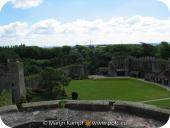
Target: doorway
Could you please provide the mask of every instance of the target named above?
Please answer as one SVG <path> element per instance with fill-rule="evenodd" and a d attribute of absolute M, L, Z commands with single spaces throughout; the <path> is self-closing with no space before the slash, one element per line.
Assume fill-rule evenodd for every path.
<path fill-rule="evenodd" d="M 15 87 L 13 82 L 11 86 L 12 94 L 12 104 L 16 104 L 16 92 Z"/>

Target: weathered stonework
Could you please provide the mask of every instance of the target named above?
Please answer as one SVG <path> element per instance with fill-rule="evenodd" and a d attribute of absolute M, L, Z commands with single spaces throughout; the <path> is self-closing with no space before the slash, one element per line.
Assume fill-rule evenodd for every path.
<path fill-rule="evenodd" d="M 16 103 L 20 96 L 24 96 L 26 92 L 24 78 L 23 64 L 16 60 L 9 60 L 5 63 L 0 63 L 0 91 L 4 90 L 2 89 L 6 89 L 10 91 L 11 91 L 12 95 L 11 99 L 11 103 Z"/>
<path fill-rule="evenodd" d="M 99 67 L 96 71 L 96 73 L 94 74 L 98 75 L 102 75 L 107 76 L 108 74 L 108 67 Z"/>
<path fill-rule="evenodd" d="M 114 103 L 114 110 L 118 112 L 125 112 L 140 116 L 142 116 L 148 118 L 153 118 L 160 121 L 165 122 L 165 119 L 168 119 L 170 115 L 170 111 L 166 109 L 161 109 L 157 107 L 152 105 L 148 105 L 140 103 L 128 102 L 118 102 L 118 101 Z"/>
<path fill-rule="evenodd" d="M 0 107 L 0 114 L 14 112 L 18 112 L 18 109 L 16 105 L 10 105 L 8 106 Z"/>
<path fill-rule="evenodd" d="M 56 101 L 43 101 L 39 102 L 27 103 L 22 104 L 23 110 L 26 111 L 40 110 L 45 109 L 54 108 L 58 108 L 59 106 L 59 101 L 55 100 Z"/>
<path fill-rule="evenodd" d="M 111 109 L 109 103 L 110 102 L 104 101 L 89 101 L 85 100 L 83 101 L 70 101 L 66 102 L 65 107 L 69 109 L 82 110 L 99 111 L 109 111 Z"/>
<path fill-rule="evenodd" d="M 59 102 L 64 102 L 62 101 L 48 101 L 46 102 L 39 102 L 33 103 L 23 104 L 23 107 L 26 108 L 23 112 L 12 111 L 10 112 L 6 112 L 6 109 L 3 108 L 4 112 L 1 113 L 1 117 L 5 124 L 6 124 L 15 128 L 29 128 L 34 126 L 35 127 L 44 127 L 48 128 L 51 126 L 45 125 L 47 126 L 42 125 L 45 120 L 66 121 L 85 121 L 83 120 L 101 121 L 111 122 L 118 121 L 123 121 L 127 122 L 125 127 L 136 127 L 134 128 L 143 127 L 149 128 L 152 127 L 159 127 L 163 125 L 168 121 L 170 113 L 170 111 L 165 109 L 161 109 L 151 105 L 147 105 L 139 103 L 130 102 L 114 101 L 65 101 L 65 108 L 58 108 Z M 28 108 L 35 108 L 37 109 L 32 109 L 32 111 L 27 111 Z M 99 109 L 93 109 L 95 108 L 101 108 Z M 1 111 L 3 109 L 1 108 L 0 108 Z M 120 126 L 115 126 L 118 127 L 122 127 Z M 13 111 L 13 106 L 12 109 Z"/>
<path fill-rule="evenodd" d="M 108 68 L 108 74 L 111 76 L 130 76 L 140 78 L 142 78 L 149 81 L 162 84 L 165 85 L 170 86 L 170 62 L 169 60 L 157 59 L 153 57 L 145 57 L 137 58 L 130 56 L 114 56 L 110 62 Z"/>
<path fill-rule="evenodd" d="M 88 72 L 87 74 L 87 69 L 86 65 L 69 65 L 71 66 L 67 66 L 60 69 L 63 71 L 64 71 L 65 75 L 70 77 L 74 79 L 82 79 L 87 78 Z"/>

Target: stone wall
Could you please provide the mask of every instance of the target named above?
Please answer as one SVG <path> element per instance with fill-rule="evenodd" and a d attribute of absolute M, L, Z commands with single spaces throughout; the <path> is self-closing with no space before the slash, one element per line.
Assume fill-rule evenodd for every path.
<path fill-rule="evenodd" d="M 79 110 L 84 110 L 88 111 L 86 110 L 93 111 L 109 111 L 111 109 L 109 103 L 110 102 L 104 101 L 67 101 L 65 104 L 65 108 Z"/>
<path fill-rule="evenodd" d="M 22 105 L 24 111 L 29 111 L 44 110 L 52 108 L 59 108 L 60 106 L 60 102 L 63 102 L 64 104 L 64 108 L 82 111 L 110 111 L 128 113 L 132 115 L 135 115 L 147 118 L 151 118 L 165 123 L 169 118 L 170 114 L 170 110 L 168 109 L 162 109 L 152 105 L 148 105 L 140 103 L 133 102 L 113 101 L 105 101 L 107 100 L 101 101 L 102 100 L 94 101 L 90 101 L 84 100 L 80 101 L 66 100 L 64 101 L 56 100 L 54 101 L 45 101 L 41 102 L 25 103 Z M 2 108 L 0 108 L 0 112 L 2 112 L 2 110 L 6 111 L 6 109 Z M 11 109 L 15 109 L 13 106 Z"/>
<path fill-rule="evenodd" d="M 147 105 L 139 103 L 130 102 L 114 101 L 59 101 L 55 100 L 57 101 L 48 101 L 29 103 L 25 103 L 22 105 L 24 111 L 18 111 L 17 107 L 15 105 L 3 107 L 0 108 L 0 113 L 2 118 L 6 124 L 9 124 L 9 126 L 23 126 L 23 128 L 28 127 L 27 123 L 33 122 L 37 122 L 46 120 L 71 121 L 69 120 L 74 121 L 72 120 L 78 121 L 87 119 L 95 121 L 112 121 L 109 119 L 116 120 L 124 121 L 127 123 L 127 127 L 138 127 L 136 126 L 142 127 L 151 128 L 149 127 L 161 126 L 167 122 L 169 118 L 170 112 L 170 110 L 162 109 L 156 107 L 151 105 Z M 65 107 L 61 109 L 60 104 L 60 102 L 65 103 Z M 155 126 L 153 124 L 154 122 Z"/>
<path fill-rule="evenodd" d="M 146 80 L 170 86 L 170 69 L 169 64 L 170 66 L 170 61 L 168 60 L 159 59 L 152 57 L 145 57 L 137 58 L 130 56 L 114 56 L 110 62 L 108 68 L 108 72 L 110 76 L 130 76 L 135 77 L 142 78 Z"/>
<path fill-rule="evenodd" d="M 109 62 L 109 69 L 108 67 L 109 72 L 108 70 L 109 75 L 114 76 L 128 76 L 129 70 L 129 58 L 125 56 L 119 56 L 115 57 L 112 57 L 112 61 Z"/>
<path fill-rule="evenodd" d="M 124 112 L 140 116 L 148 118 L 153 118 L 160 121 L 164 122 L 168 121 L 170 114 L 170 110 L 162 109 L 159 108 L 155 106 L 143 104 L 142 103 L 126 102 L 115 102 L 114 105 L 114 110 L 118 112 Z"/>
<path fill-rule="evenodd" d="M 0 107 L 0 114 L 2 114 L 14 112 L 18 112 L 18 109 L 16 105 L 10 105 L 8 106 Z"/>
<path fill-rule="evenodd" d="M 108 67 L 99 67 L 96 71 L 96 73 L 94 74 L 98 75 L 102 75 L 107 76 L 108 74 Z"/>
<path fill-rule="evenodd" d="M 74 79 L 82 79 L 87 78 L 87 76 L 88 74 L 86 65 L 69 65 L 71 66 L 67 66 L 60 69 L 63 70 L 65 74 L 66 75 Z"/>
<path fill-rule="evenodd" d="M 2 89 L 7 89 L 11 91 L 12 93 L 12 97 L 11 97 L 14 104 L 17 100 L 19 100 L 20 95 L 21 96 L 24 96 L 26 92 L 24 78 L 23 64 L 16 60 L 8 60 L 7 63 L 0 64 L 0 73 L 1 71 L 0 79 L 0 91 L 4 90 Z"/>

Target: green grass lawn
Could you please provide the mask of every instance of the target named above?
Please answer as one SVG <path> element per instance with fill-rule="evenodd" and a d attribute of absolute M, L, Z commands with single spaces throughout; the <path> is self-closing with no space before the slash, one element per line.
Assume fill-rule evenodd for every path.
<path fill-rule="evenodd" d="M 105 79 L 101 80 L 73 80 L 70 84 L 70 85 L 66 87 L 66 91 L 68 95 L 71 95 L 71 92 L 74 91 L 78 92 L 80 100 L 115 100 L 134 101 L 140 101 L 151 100 L 155 99 L 166 98 L 170 97 L 170 91 L 167 91 L 167 90 L 156 85 L 147 83 L 142 81 L 129 79 Z M 164 105 L 160 105 L 158 103 L 154 105 L 163 106 L 164 108 Z M 160 103 L 160 104 L 164 104 L 165 103 Z M 168 105 L 169 107 L 170 105 L 170 104 Z"/>
<path fill-rule="evenodd" d="M 147 104 L 155 105 L 162 108 L 170 109 L 170 98 L 169 100 L 165 100 L 157 101 L 148 102 Z"/>

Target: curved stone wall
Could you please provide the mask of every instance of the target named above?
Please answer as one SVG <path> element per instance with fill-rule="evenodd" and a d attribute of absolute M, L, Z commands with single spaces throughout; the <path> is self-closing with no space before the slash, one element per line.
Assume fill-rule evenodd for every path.
<path fill-rule="evenodd" d="M 106 116 L 108 119 L 114 117 L 112 118 L 117 118 L 117 116 L 121 115 L 123 119 L 130 120 L 128 121 L 133 123 L 133 119 L 135 120 L 138 118 L 146 121 L 147 119 L 150 120 L 157 122 L 161 124 L 165 124 L 168 121 L 170 113 L 170 110 L 165 109 L 161 109 L 157 107 L 151 105 L 147 105 L 139 103 L 132 102 L 112 101 L 70 101 L 72 100 L 66 101 L 62 101 L 57 100 L 53 101 L 48 101 L 29 103 L 25 103 L 21 106 L 23 106 L 22 112 L 17 112 L 19 111 L 15 105 L 8 106 L 0 108 L 0 113 L 4 118 L 6 123 L 11 122 L 12 122 L 11 125 L 19 123 L 23 122 L 22 123 L 23 125 L 28 122 L 31 117 L 31 115 L 34 117 L 33 120 L 37 120 L 33 123 L 36 124 L 35 122 L 42 121 L 45 119 L 49 118 L 53 119 L 57 116 L 59 117 L 66 116 L 62 118 L 65 119 L 71 115 L 73 115 L 70 117 L 80 118 L 76 116 L 78 115 L 81 117 L 84 113 L 84 117 L 81 118 L 87 117 L 85 115 L 88 113 L 94 113 L 93 117 L 96 113 L 101 116 L 101 113 Z M 16 120 L 12 121 L 12 117 L 13 116 L 14 116 Z M 60 109 L 64 111 L 64 113 L 60 112 L 59 113 Z M 97 115 L 93 118 L 98 118 Z M 10 117 L 9 118 L 10 113 L 12 116 Z M 21 119 L 24 117 L 25 115 L 25 119 Z M 5 119 L 6 117 L 11 119 Z M 18 121 L 21 120 L 20 122 L 15 122 Z M 108 118 L 107 116 L 111 115 Z M 125 115 L 125 119 L 124 117 L 123 115 Z M 57 115 L 52 114 L 54 113 Z M 77 115 L 74 114 L 77 113 Z"/>

